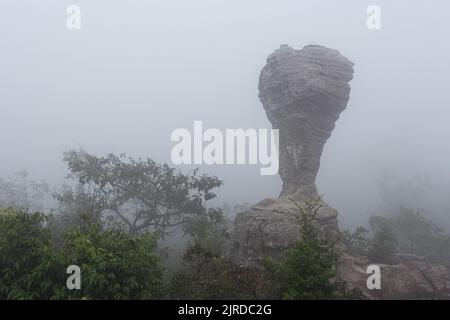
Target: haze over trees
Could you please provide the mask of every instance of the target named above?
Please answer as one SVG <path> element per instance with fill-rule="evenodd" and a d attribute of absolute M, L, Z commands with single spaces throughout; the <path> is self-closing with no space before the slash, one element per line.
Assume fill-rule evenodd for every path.
<path fill-rule="evenodd" d="M 205 175 L 199 175 L 197 169 L 191 174 L 184 174 L 172 168 L 165 164 L 161 165 L 150 159 L 142 160 L 135 160 L 124 155 L 117 156 L 112 153 L 104 157 L 97 157 L 82 150 L 66 152 L 64 159 L 70 169 L 70 175 L 75 183 L 74 187 L 66 186 L 62 192 L 55 194 L 63 207 L 63 211 L 70 211 L 75 209 L 75 213 L 83 213 L 88 215 L 90 219 L 97 221 L 108 215 L 124 226 L 132 234 L 150 230 L 164 236 L 169 228 L 184 225 L 201 215 L 220 216 L 220 209 L 210 208 L 205 208 L 205 202 L 215 198 L 214 189 L 219 187 L 223 184 L 219 179 Z"/>
<path fill-rule="evenodd" d="M 299 240 L 276 261 L 267 258 L 257 267 L 238 267 L 230 257 L 229 219 L 224 213 L 248 209 L 249 205 L 222 205 L 222 209 L 206 205 L 214 198 L 223 181 L 216 177 L 201 174 L 196 170 L 189 174 L 184 174 L 165 164 L 159 164 L 150 159 L 142 160 L 112 154 L 97 156 L 82 150 L 65 152 L 64 160 L 69 170 L 68 181 L 53 196 L 58 205 L 43 212 L 42 199 L 51 193 L 47 184 L 30 181 L 24 172 L 16 180 L 2 180 L 0 186 L 1 209 L 0 214 L 0 254 L 3 258 L 1 262 L 0 299 L 280 299 L 333 299 L 337 298 L 358 299 L 363 296 L 356 290 L 349 290 L 343 282 L 336 278 L 335 266 L 341 253 L 334 244 L 340 239 L 330 238 L 318 231 L 314 221 L 320 206 L 319 200 L 310 199 L 303 204 L 297 204 Z M 416 254 L 450 266 L 450 235 L 426 218 L 421 210 L 400 207 L 397 213 L 380 216 L 372 215 L 367 226 L 359 227 L 353 232 L 346 230 L 339 236 L 351 253 L 367 257 L 373 263 L 395 263 L 396 253 Z M 83 289 L 72 291 L 66 289 L 67 275 L 65 271 L 68 265 L 79 265 L 83 272 Z M 175 233 L 182 237 L 176 243 L 164 241 Z M 174 249 L 181 250 L 181 260 L 173 259 Z"/>
<path fill-rule="evenodd" d="M 0 299 L 233 299 L 359 298 L 358 293 L 348 289 L 336 277 L 335 263 L 349 252 L 359 265 L 355 270 L 366 276 L 364 268 L 369 263 L 392 266 L 390 274 L 406 282 L 386 281 L 400 289 L 410 288 L 411 278 L 425 294 L 438 292 L 450 282 L 450 253 L 450 180 L 448 139 L 450 135 L 448 81 L 450 72 L 449 3 L 445 1 L 380 1 L 382 30 L 368 30 L 366 6 L 359 0 L 336 2 L 299 1 L 189 2 L 136 1 L 132 2 L 99 0 L 82 5 L 83 29 L 67 30 L 65 8 L 56 2 L 43 4 L 39 1 L 0 1 L 0 38 L 3 44 L 0 56 L 0 238 Z M 290 137 L 281 142 L 283 169 L 280 176 L 261 176 L 259 165 L 176 165 L 171 158 L 171 134 L 200 120 L 206 127 L 220 130 L 265 130 L 282 125 Z M 334 228 L 337 239 L 324 239 L 315 225 L 291 219 L 284 226 L 293 232 L 293 237 L 279 237 L 278 208 L 287 209 L 286 202 L 265 201 L 267 208 L 253 206 L 262 200 L 295 193 L 302 181 L 315 182 L 329 207 L 321 221 Z M 245 223 L 240 241 L 262 261 L 248 267 L 232 258 L 235 217 L 244 211 L 255 213 Z M 66 267 L 74 263 L 83 269 L 82 291 L 68 291 Z M 350 79 L 350 68 L 336 68 L 336 52 L 355 64 L 352 83 L 334 85 L 337 78 Z M 281 54 L 263 73 L 261 78 L 274 77 L 258 89 L 258 78 L 270 52 L 281 46 Z M 314 214 L 314 208 L 298 198 L 298 214 L 304 218 Z M 274 211 L 273 229 L 258 213 Z M 292 238 L 291 246 L 282 250 L 272 244 Z M 297 65 L 281 63 L 284 58 L 296 56 Z M 408 264 L 398 260 L 412 256 L 421 258 Z M 279 252 L 279 259 L 268 259 L 265 254 Z M 417 274 L 419 264 L 431 273 Z M 265 240 L 269 250 L 257 251 Z M 343 111 L 343 99 L 349 102 Z"/>

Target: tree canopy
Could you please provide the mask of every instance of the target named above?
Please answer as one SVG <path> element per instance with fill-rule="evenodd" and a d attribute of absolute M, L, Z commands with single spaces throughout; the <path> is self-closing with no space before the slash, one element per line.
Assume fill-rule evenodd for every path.
<path fill-rule="evenodd" d="M 205 175 L 199 175 L 197 169 L 191 174 L 184 174 L 165 164 L 159 164 L 150 159 L 144 160 L 140 159 L 136 160 L 123 154 L 119 156 L 112 154 L 102 157 L 90 154 L 82 150 L 78 151 L 73 150 L 65 153 L 64 161 L 68 164 L 70 175 L 77 183 L 76 187 L 67 186 L 63 191 L 55 196 L 66 208 L 87 213 L 94 219 L 98 219 L 102 216 L 111 214 L 117 218 L 119 222 L 126 226 L 129 232 L 136 233 L 149 230 L 157 232 L 163 237 L 168 228 L 181 225 L 185 225 L 195 217 L 201 215 L 208 215 L 212 217 L 218 217 L 222 213 L 218 208 L 205 208 L 205 202 L 215 198 L 214 189 L 219 187 L 223 184 L 217 177 Z"/>

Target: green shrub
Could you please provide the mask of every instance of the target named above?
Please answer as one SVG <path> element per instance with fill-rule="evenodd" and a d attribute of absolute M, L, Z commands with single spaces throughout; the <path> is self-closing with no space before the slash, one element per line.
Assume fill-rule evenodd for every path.
<path fill-rule="evenodd" d="M 159 263 L 159 259 L 155 251 L 155 238 L 149 234 L 131 235 L 119 229 L 113 230 L 101 231 L 97 224 L 92 224 L 87 232 L 69 231 L 65 237 L 64 255 L 68 265 L 74 264 L 79 266 L 82 271 L 82 289 L 72 291 L 74 296 L 78 298 L 99 299 L 153 299 L 162 296 L 162 269 Z"/>
<path fill-rule="evenodd" d="M 0 209 L 0 299 L 45 299 L 60 295 L 65 286 L 65 268 L 62 255 L 56 250 L 52 244 L 50 234 L 44 226 L 46 220 L 44 215 L 38 213 L 28 214 L 24 212 L 11 209 Z"/>
<path fill-rule="evenodd" d="M 397 240 L 394 231 L 394 229 L 389 219 L 384 217 L 372 215 L 369 220 L 369 224 L 373 232 L 373 237 L 370 244 L 368 253 L 368 257 L 371 262 L 378 263 L 385 263 L 389 264 L 394 262 L 394 257 L 396 252 Z"/>
<path fill-rule="evenodd" d="M 358 227 L 353 233 L 348 230 L 344 230 L 342 233 L 343 242 L 351 254 L 358 255 L 367 256 L 369 248 L 370 242 L 369 238 L 367 236 L 368 231 L 362 227 Z"/>
<path fill-rule="evenodd" d="M 170 285 L 170 293 L 169 297 L 175 299 L 225 299 L 230 300 L 247 299 L 267 299 L 278 298 L 277 293 L 277 284 L 272 274 L 262 266 L 258 268 L 240 267 L 235 264 L 229 259 L 213 251 L 209 248 L 196 244 L 192 244 L 187 250 L 184 256 L 183 263 L 183 268 L 172 277 Z"/>
<path fill-rule="evenodd" d="M 281 262 L 273 264 L 272 268 L 278 279 L 280 286 L 280 294 L 283 299 L 332 299 L 342 297 L 342 284 L 334 279 L 336 276 L 336 265 L 339 255 L 335 247 L 335 240 L 328 235 L 322 233 L 316 225 L 316 217 L 321 207 L 320 203 L 321 199 L 319 198 L 315 200 L 308 200 L 301 204 L 294 202 L 298 209 L 298 214 L 299 240 L 293 246 L 285 252 L 284 257 Z"/>
<path fill-rule="evenodd" d="M 97 224 L 91 224 L 84 231 L 74 230 L 65 233 L 63 247 L 55 247 L 52 242 L 45 217 L 40 213 L 30 214 L 10 209 L 0 211 L 0 299 L 152 299 L 162 296 L 162 271 L 155 249 L 155 240 L 150 234 L 131 235 L 121 230 L 101 230 Z M 81 290 L 68 290 L 65 282 L 69 276 L 65 271 L 69 265 L 78 265 L 81 269 Z"/>

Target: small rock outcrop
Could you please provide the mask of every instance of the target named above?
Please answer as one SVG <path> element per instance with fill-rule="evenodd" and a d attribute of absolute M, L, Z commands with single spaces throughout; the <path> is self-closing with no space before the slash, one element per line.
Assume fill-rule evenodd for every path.
<path fill-rule="evenodd" d="M 265 199 L 244 212 L 238 213 L 231 236 L 231 254 L 237 264 L 248 267 L 257 266 L 260 259 L 266 256 L 277 258 L 298 239 L 298 229 L 296 225 L 296 217 L 298 210 L 293 201 L 298 204 L 307 200 L 320 198 L 315 183 L 320 164 L 320 158 L 325 144 L 334 128 L 340 114 L 346 107 L 349 97 L 350 89 L 349 82 L 353 76 L 353 63 L 336 51 L 322 46 L 307 46 L 300 50 L 295 50 L 288 46 L 284 45 L 269 56 L 260 76 L 259 89 L 259 96 L 273 128 L 280 131 L 280 166 L 279 173 L 283 183 L 282 190 L 279 198 Z M 338 277 L 346 282 L 350 289 L 359 289 L 368 299 L 387 299 L 450 298 L 450 272 L 446 267 L 413 255 L 397 255 L 397 263 L 390 265 L 380 265 L 382 290 L 368 290 L 366 283 L 368 276 L 366 270 L 369 263 L 365 257 L 358 257 L 350 255 L 342 243 L 337 243 L 344 252 L 337 265 Z M 320 199 L 320 208 L 315 220 L 322 232 L 339 235 L 338 222 L 338 212 Z"/>
<path fill-rule="evenodd" d="M 293 202 L 294 201 L 300 206 L 305 200 L 315 199 L 319 196 L 314 186 L 303 186 L 295 194 L 274 199 L 270 198 L 261 201 L 247 210 L 237 214 L 234 225 L 232 249 L 234 259 L 239 265 L 249 267 L 256 266 L 260 260 L 266 256 L 270 256 L 276 258 L 280 256 L 282 252 L 299 238 L 297 222 L 298 209 Z M 331 234 L 338 234 L 338 228 L 337 211 L 322 201 L 317 204 L 320 208 L 316 217 L 318 227 L 324 232 Z"/>
<path fill-rule="evenodd" d="M 396 254 L 396 263 L 390 264 L 377 264 L 380 268 L 380 272 L 381 288 L 369 290 L 366 283 L 369 276 L 366 271 L 368 266 L 373 263 L 369 262 L 365 257 L 359 257 L 344 253 L 341 257 L 337 266 L 338 276 L 345 281 L 350 289 L 357 288 L 367 299 L 381 299 L 385 300 L 400 299 L 450 299 L 450 272 L 448 268 L 438 263 L 432 262 L 423 257 L 411 254 Z"/>

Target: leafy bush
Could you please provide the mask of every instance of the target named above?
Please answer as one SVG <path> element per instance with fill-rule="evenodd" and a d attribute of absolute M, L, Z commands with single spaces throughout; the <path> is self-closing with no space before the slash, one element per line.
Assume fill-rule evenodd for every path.
<path fill-rule="evenodd" d="M 0 291 L 0 299 L 147 299 L 156 298 L 162 295 L 162 271 L 155 250 L 155 240 L 150 234 L 136 235 L 131 235 L 121 230 L 110 230 L 104 231 L 96 224 L 91 224 L 87 230 L 71 230 L 65 234 L 63 246 L 57 247 L 53 245 L 45 216 L 39 213 L 29 214 L 9 209 L 0 211 Z M 72 264 L 77 265 L 81 268 L 81 290 L 67 290 L 66 281 L 69 276 L 66 272 L 67 267 Z"/>
<path fill-rule="evenodd" d="M 273 297 L 274 285 L 272 275 L 263 268 L 245 268 L 237 266 L 231 259 L 226 256 L 228 240 L 225 233 L 229 226 L 225 220 L 221 218 L 212 219 L 206 216 L 199 216 L 186 225 L 191 236 L 191 242 L 184 255 L 181 268 L 172 278 L 170 282 L 170 297 L 176 299 L 267 299 Z"/>
<path fill-rule="evenodd" d="M 30 214 L 12 209 L 0 209 L 0 299 L 46 299 L 55 296 L 60 296 L 65 285 L 66 277 L 62 254 L 56 250 L 52 244 L 50 233 L 44 226 L 46 220 L 44 215 L 38 213 Z"/>
<path fill-rule="evenodd" d="M 278 285 L 270 272 L 262 266 L 259 268 L 245 268 L 237 266 L 229 259 L 208 248 L 198 244 L 194 244 L 188 248 L 183 260 L 183 268 L 172 277 L 170 285 L 170 293 L 169 297 L 175 299 L 226 299 L 230 300 L 245 299 L 265 299 L 278 298 L 276 289 Z"/>
<path fill-rule="evenodd" d="M 343 232 L 343 239 L 346 246 L 352 254 L 366 256 L 373 262 L 390 263 L 394 263 L 396 253 L 406 253 L 420 255 L 434 261 L 450 265 L 450 235 L 424 216 L 422 210 L 416 210 L 408 208 L 402 208 L 394 215 L 385 217 L 381 216 L 372 215 L 369 220 L 370 232 L 361 227 L 357 228 L 353 233 L 347 230 Z"/>
<path fill-rule="evenodd" d="M 442 263 L 450 264 L 450 236 L 444 232 L 444 230 L 439 227 L 425 217 L 423 211 L 406 208 L 401 208 L 398 214 L 390 218 L 390 220 L 397 238 L 397 251 L 404 253 L 414 253 Z"/>
<path fill-rule="evenodd" d="M 393 263 L 396 250 L 397 240 L 394 231 L 394 229 L 388 218 L 377 216 L 372 215 L 369 220 L 369 224 L 374 232 L 373 237 L 370 243 L 368 254 L 369 260 L 376 263 Z"/>
<path fill-rule="evenodd" d="M 362 227 L 358 227 L 353 233 L 348 230 L 343 230 L 342 235 L 343 241 L 350 253 L 355 255 L 359 255 L 366 256 L 368 253 L 370 242 L 367 236 L 368 231 Z"/>
<path fill-rule="evenodd" d="M 82 271 L 82 289 L 72 291 L 77 298 L 100 299 L 153 299 L 162 296 L 162 269 L 159 264 L 159 259 L 155 252 L 155 238 L 149 234 L 133 235 L 118 229 L 113 230 L 101 231 L 98 224 L 92 224 L 87 232 L 76 231 L 70 231 L 66 234 L 65 241 L 64 255 L 68 265 L 73 264 L 78 265 Z"/>
<path fill-rule="evenodd" d="M 171 297 L 177 299 L 236 299 L 239 294 L 238 286 L 234 278 L 237 270 L 235 266 L 223 257 L 199 245 L 194 245 L 186 250 L 183 260 L 183 269 L 175 274 L 171 281 Z"/>
<path fill-rule="evenodd" d="M 299 230 L 299 241 L 295 243 L 293 247 L 287 250 L 282 261 L 274 264 L 273 269 L 280 283 L 281 295 L 283 299 L 331 299 L 336 297 L 338 288 L 335 282 L 331 281 L 336 275 L 335 265 L 336 265 L 338 254 L 335 249 L 334 240 L 321 233 L 315 223 L 316 216 L 321 208 L 320 198 L 315 200 L 308 200 L 303 204 L 293 203 L 297 206 L 298 214 L 297 218 Z"/>

